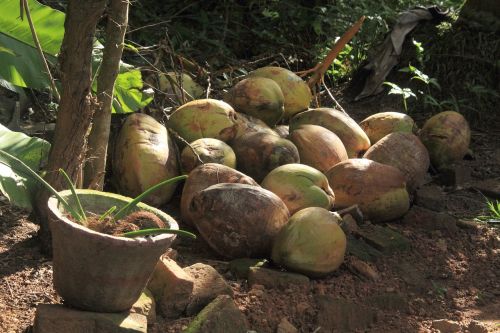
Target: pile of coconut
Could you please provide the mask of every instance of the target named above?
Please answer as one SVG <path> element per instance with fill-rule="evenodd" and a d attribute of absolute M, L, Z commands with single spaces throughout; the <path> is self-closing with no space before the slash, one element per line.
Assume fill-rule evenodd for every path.
<path fill-rule="evenodd" d="M 194 227 L 213 250 L 225 258 L 262 257 L 270 258 L 278 266 L 311 276 L 321 276 L 331 273 L 342 264 L 346 248 L 346 237 L 339 225 L 341 218 L 335 211 L 357 204 L 365 217 L 373 223 L 397 220 L 409 210 L 411 193 L 423 183 L 431 163 L 437 171 L 461 159 L 467 152 L 470 140 L 470 130 L 465 118 L 453 111 L 442 112 L 429 119 L 420 131 L 408 115 L 395 112 L 373 114 L 358 124 L 344 112 L 331 108 L 310 109 L 312 94 L 307 84 L 293 72 L 280 67 L 264 67 L 254 71 L 228 91 L 223 101 L 212 99 L 193 100 L 177 108 L 170 116 L 165 126 L 145 114 L 133 114 L 126 119 L 115 145 L 113 174 L 120 193 L 133 197 L 160 181 L 183 173 L 189 175 L 183 187 L 180 207 L 181 225 Z M 145 201 L 157 207 L 170 201 L 177 185 L 169 185 L 148 197 Z"/>

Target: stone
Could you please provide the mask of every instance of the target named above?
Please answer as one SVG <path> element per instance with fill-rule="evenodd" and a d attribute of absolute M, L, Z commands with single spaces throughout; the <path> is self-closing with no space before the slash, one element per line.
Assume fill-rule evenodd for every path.
<path fill-rule="evenodd" d="M 54 304 L 40 304 L 37 308 L 35 316 L 33 332 L 36 333 L 133 333 L 147 333 L 147 320 L 146 316 L 140 314 L 128 312 L 120 313 L 99 313 L 83 311 L 68 308 L 62 305 Z"/>
<path fill-rule="evenodd" d="M 249 272 L 248 278 L 248 282 L 250 286 L 257 285 L 262 285 L 269 289 L 286 289 L 293 285 L 300 287 L 309 287 L 310 281 L 308 277 L 300 274 L 287 272 L 283 272 L 275 270 L 259 267 L 250 267 Z"/>
<path fill-rule="evenodd" d="M 226 295 L 220 295 L 210 303 L 200 312 L 183 332 L 184 333 L 202 333 L 206 332 L 215 333 L 247 333 L 249 326 L 244 314 L 239 310 L 230 296 Z"/>
<path fill-rule="evenodd" d="M 449 320 L 445 319 L 441 319 L 439 320 L 433 320 L 431 326 L 431 327 L 440 331 L 440 333 L 452 333 L 461 332 L 462 330 L 461 325 L 454 321 Z"/>
<path fill-rule="evenodd" d="M 458 163 L 448 167 L 441 169 L 436 181 L 440 184 L 444 186 L 448 186 L 456 188 L 456 187 L 463 186 L 467 182 L 471 180 L 471 176 L 472 172 L 471 167 L 462 163 Z"/>
<path fill-rule="evenodd" d="M 267 259 L 238 258 L 240 259 L 235 259 L 229 262 L 229 269 L 233 276 L 239 279 L 248 279 L 249 267 L 262 267 L 268 264 Z"/>
<path fill-rule="evenodd" d="M 440 230 L 445 232 L 449 235 L 454 235 L 458 230 L 457 223 L 457 219 L 449 214 L 436 212 L 416 205 L 415 204 L 403 218 L 403 223 L 416 226 L 421 227 L 428 230 Z"/>
<path fill-rule="evenodd" d="M 361 226 L 359 230 L 358 229 L 357 235 L 364 239 L 367 243 L 385 254 L 391 254 L 395 252 L 400 251 L 409 250 L 411 245 L 409 239 L 394 230 L 390 228 L 376 225 Z"/>
<path fill-rule="evenodd" d="M 133 305 L 130 311 L 136 313 L 146 316 L 149 324 L 156 322 L 156 305 L 154 297 L 151 292 L 146 288 L 141 294 L 138 300 Z"/>
<path fill-rule="evenodd" d="M 287 318 L 283 317 L 278 325 L 276 333 L 297 333 L 299 332 L 297 328 L 290 323 Z"/>
<path fill-rule="evenodd" d="M 362 304 L 358 304 L 339 298 L 327 295 L 317 296 L 318 311 L 317 322 L 317 326 L 321 326 L 323 332 L 348 332 L 356 330 L 364 330 L 376 321 L 376 315 L 373 309 Z"/>
<path fill-rule="evenodd" d="M 347 253 L 360 259 L 364 261 L 370 262 L 374 262 L 379 257 L 383 254 L 376 249 L 369 245 L 361 239 L 357 239 L 350 235 L 347 235 Z"/>
<path fill-rule="evenodd" d="M 155 268 L 153 275 L 148 284 L 148 288 L 152 293 L 157 301 L 158 308 L 164 317 L 169 318 L 176 318 L 184 313 L 189 303 L 189 301 L 194 289 L 195 282 L 192 276 L 186 272 L 173 260 L 166 256 L 162 256 Z"/>
<path fill-rule="evenodd" d="M 342 218 L 340 225 L 342 229 L 346 235 L 351 234 L 357 232 L 359 228 L 358 227 L 357 221 L 353 218 L 351 214 L 345 214 Z"/>
<path fill-rule="evenodd" d="M 485 325 L 480 322 L 476 320 L 473 320 L 469 323 L 468 328 L 469 333 L 488 333 L 488 329 Z"/>
<path fill-rule="evenodd" d="M 349 214 L 357 223 L 358 224 L 362 224 L 364 221 L 364 217 L 362 212 L 358 205 L 356 204 L 343 209 L 336 212 L 343 218 L 345 215 Z"/>
<path fill-rule="evenodd" d="M 497 179 L 488 179 L 480 181 L 473 183 L 472 187 L 471 188 L 480 192 L 484 195 L 491 198 L 496 199 L 500 199 L 500 181 Z"/>
<path fill-rule="evenodd" d="M 184 268 L 184 271 L 194 279 L 194 287 L 191 295 L 189 298 L 189 302 L 186 308 L 186 314 L 189 316 L 196 314 L 219 295 L 227 295 L 233 298 L 234 292 L 225 280 L 212 266 L 200 263 L 195 264 Z"/>
<path fill-rule="evenodd" d="M 368 264 L 365 262 L 356 258 L 357 257 L 354 257 L 350 258 L 346 263 L 348 268 L 354 273 L 362 276 L 369 279 L 369 280 L 376 281 L 380 279 L 378 272 Z"/>
<path fill-rule="evenodd" d="M 419 206 L 438 212 L 446 210 L 446 195 L 442 188 L 438 186 L 434 185 L 428 185 L 430 186 L 425 186 L 417 190 L 415 194 L 415 198 L 414 203 Z"/>

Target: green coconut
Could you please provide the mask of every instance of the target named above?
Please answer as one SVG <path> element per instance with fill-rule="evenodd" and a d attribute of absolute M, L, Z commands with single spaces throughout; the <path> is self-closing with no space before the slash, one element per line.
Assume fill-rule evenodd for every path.
<path fill-rule="evenodd" d="M 397 132 L 416 133 L 418 129 L 413 119 L 409 116 L 403 113 L 397 112 L 382 112 L 371 115 L 358 124 L 365 132 L 369 138 L 372 145 L 390 133 Z"/>
<path fill-rule="evenodd" d="M 191 142 L 201 138 L 214 138 L 226 142 L 234 138 L 237 130 L 236 118 L 236 114 L 233 108 L 225 102 L 213 99 L 202 99 L 189 102 L 181 106 L 171 114 L 167 122 L 168 127 L 172 129 L 186 141 Z"/>
<path fill-rule="evenodd" d="M 270 79 L 262 77 L 250 77 L 239 82 L 233 87 L 228 92 L 224 99 L 227 102 L 238 112 L 247 114 L 257 118 L 263 121 L 269 126 L 273 126 L 284 116 L 284 97 L 280 87 L 276 82 Z"/>
<path fill-rule="evenodd" d="M 203 163 L 219 163 L 228 166 L 232 168 L 236 168 L 236 157 L 232 148 L 221 140 L 210 138 L 202 138 L 191 143 L 182 150 L 181 157 L 181 163 L 183 172 L 188 173 L 197 166 Z"/>
<path fill-rule="evenodd" d="M 317 169 L 322 172 L 325 172 L 338 163 L 348 159 L 348 156 L 345 148 L 342 142 L 337 135 L 322 126 L 312 125 L 301 125 L 290 134 L 290 139 L 298 148 L 301 163 Z"/>
<path fill-rule="evenodd" d="M 293 72 L 287 69 L 279 67 L 271 67 L 263 67 L 249 73 L 249 77 L 262 77 L 271 79 L 279 85 L 284 96 L 284 106 L 285 118 L 290 118 L 297 113 L 308 109 L 312 99 L 312 94 L 310 89 L 306 82 Z"/>
<path fill-rule="evenodd" d="M 370 146 L 370 141 L 368 137 L 361 127 L 351 118 L 346 114 L 338 110 L 331 108 L 317 108 L 300 113 L 291 119 L 290 124 L 290 130 L 292 131 L 298 128 L 299 126 L 308 124 L 321 126 L 329 130 L 338 136 L 343 143 L 349 157 L 350 158 L 355 158 L 361 156 Z"/>
<path fill-rule="evenodd" d="M 366 159 L 349 159 L 336 165 L 326 173 L 330 185 L 335 195 L 335 201 L 337 208 L 345 208 L 354 205 L 358 205 L 366 218 L 374 222 L 390 221 L 401 217 L 409 210 L 409 195 L 406 188 L 405 178 L 401 171 L 394 167 Z"/>
<path fill-rule="evenodd" d="M 310 207 L 301 210 L 292 215 L 288 223 L 281 230 L 275 240 L 273 245 L 271 258 L 275 263 L 284 267 L 289 270 L 298 272 L 313 277 L 320 277 L 334 272 L 343 262 L 347 244 L 345 235 L 338 223 L 342 220 L 338 214 L 330 212 L 324 208 Z"/>
<path fill-rule="evenodd" d="M 280 197 L 286 205 L 291 214 L 308 207 L 321 207 L 329 210 L 333 207 L 335 200 L 334 194 L 328 183 L 326 176 L 318 170 L 303 164 L 292 163 L 280 166 L 271 171 L 264 179 L 261 184 L 262 187 L 271 191 Z"/>
<path fill-rule="evenodd" d="M 113 176 L 120 193 L 130 197 L 135 197 L 150 187 L 162 181 L 180 175 L 177 156 L 178 152 L 175 144 L 171 139 L 166 128 L 150 116 L 139 113 L 135 113 L 127 117 L 118 135 L 112 160 Z M 142 201 L 155 206 L 159 206 L 169 202 L 178 184 L 169 184 L 149 195 Z"/>
<path fill-rule="evenodd" d="M 184 73 L 166 72 L 168 73 L 161 73 L 159 76 L 159 85 L 160 91 L 164 93 L 166 97 L 176 101 L 182 101 L 182 97 L 184 97 L 186 101 L 190 101 L 199 98 L 203 96 L 204 92 L 203 88 L 192 79 L 188 74 Z"/>
<path fill-rule="evenodd" d="M 300 161 L 298 151 L 295 145 L 290 141 L 271 134 L 259 132 L 250 132 L 234 140 L 231 145 L 236 155 L 239 170 L 248 175 L 259 182 L 272 170 L 282 165 L 292 163 L 297 163 Z"/>
<path fill-rule="evenodd" d="M 439 170 L 448 166 L 462 159 L 468 151 L 471 135 L 469 125 L 465 118 L 460 114 L 454 111 L 446 111 L 437 114 L 426 121 L 420 132 L 420 139 L 429 152 L 431 164 Z"/>

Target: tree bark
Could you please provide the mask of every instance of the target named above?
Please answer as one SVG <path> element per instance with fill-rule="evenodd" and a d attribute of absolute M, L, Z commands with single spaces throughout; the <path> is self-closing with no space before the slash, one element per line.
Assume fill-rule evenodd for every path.
<path fill-rule="evenodd" d="M 103 188 L 111 120 L 111 111 L 115 81 L 119 71 L 119 66 L 123 51 L 124 39 L 128 22 L 129 0 L 110 0 L 108 17 L 108 21 L 106 29 L 106 42 L 103 54 L 103 59 L 97 79 L 97 96 L 99 103 L 99 108 L 94 116 L 92 128 L 89 136 L 87 157 L 84 172 L 84 187 L 102 190 Z"/>
<path fill-rule="evenodd" d="M 63 168 L 73 181 L 78 180 L 84 160 L 87 139 L 95 106 L 95 102 L 91 94 L 91 58 L 96 26 L 104 10 L 106 0 L 69 0 L 65 21 L 65 33 L 62 44 L 60 57 L 62 94 L 57 115 L 56 127 L 48 163 L 46 180 L 57 190 L 68 188 L 58 170 Z M 38 193 L 35 210 L 36 217 L 40 225 L 39 235 L 43 252 L 51 253 L 51 238 L 48 220 L 47 200 L 50 195 L 47 191 L 43 190 Z"/>

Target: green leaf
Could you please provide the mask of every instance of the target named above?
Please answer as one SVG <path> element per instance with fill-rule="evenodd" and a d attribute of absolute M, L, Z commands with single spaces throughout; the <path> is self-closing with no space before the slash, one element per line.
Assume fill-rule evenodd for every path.
<path fill-rule="evenodd" d="M 124 73 L 119 74 L 116 80 L 113 105 L 113 113 L 128 113 L 133 112 L 142 108 L 149 104 L 153 99 L 152 95 L 142 90 L 143 88 L 143 83 L 140 70 L 135 69 Z"/>
<path fill-rule="evenodd" d="M 40 167 L 47 159 L 50 148 L 50 144 L 44 140 L 37 138 L 31 137 L 19 132 L 13 132 L 0 124 L 0 150 L 4 150 L 8 153 L 17 157 L 32 169 L 38 171 Z M 0 158 L 0 167 L 0 192 L 14 205 L 28 209 L 32 209 L 32 204 L 34 197 L 39 185 L 35 180 L 28 176 L 15 170 L 9 166 Z"/>

